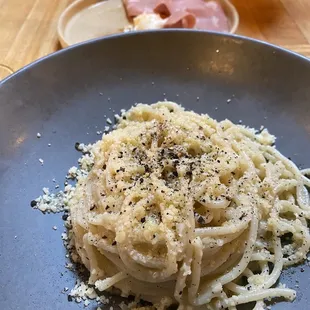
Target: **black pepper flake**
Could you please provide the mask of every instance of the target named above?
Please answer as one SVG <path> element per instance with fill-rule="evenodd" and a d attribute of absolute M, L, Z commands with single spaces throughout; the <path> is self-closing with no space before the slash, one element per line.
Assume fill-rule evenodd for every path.
<path fill-rule="evenodd" d="M 33 200 L 32 199 L 31 204 L 30 202 L 31 207 L 35 207 L 37 205 L 37 201 Z"/>
<path fill-rule="evenodd" d="M 142 217 L 140 221 L 141 223 L 145 223 L 145 217 Z"/>
<path fill-rule="evenodd" d="M 129 295 L 127 298 L 129 302 L 133 302 L 135 300 L 135 296 L 133 295 Z"/>
<path fill-rule="evenodd" d="M 112 246 L 115 246 L 117 242 L 115 240 L 112 244 Z"/>
<path fill-rule="evenodd" d="M 102 239 L 107 239 L 107 236 L 102 236 Z"/>
<path fill-rule="evenodd" d="M 79 147 L 80 145 L 79 141 L 78 143 L 77 141 L 75 144 L 75 149 L 78 151 L 80 151 Z"/>
<path fill-rule="evenodd" d="M 205 221 L 203 217 L 201 216 L 199 216 L 198 221 L 199 224 L 205 224 Z"/>
<path fill-rule="evenodd" d="M 94 204 L 90 207 L 90 211 L 94 210 L 97 206 Z"/>
<path fill-rule="evenodd" d="M 300 271 L 303 272 L 305 271 L 304 268 L 301 268 Z"/>
<path fill-rule="evenodd" d="M 68 295 L 67 298 L 69 302 L 72 302 L 73 300 L 72 296 L 70 295 Z"/>
<path fill-rule="evenodd" d="M 145 181 L 144 180 L 143 178 L 140 178 L 139 182 L 140 180 L 140 184 L 141 184 Z"/>
<path fill-rule="evenodd" d="M 239 218 L 239 220 L 242 220 L 246 215 L 247 214 L 242 214 Z"/>
<path fill-rule="evenodd" d="M 62 220 L 65 221 L 67 220 L 69 215 L 66 213 L 62 215 Z"/>

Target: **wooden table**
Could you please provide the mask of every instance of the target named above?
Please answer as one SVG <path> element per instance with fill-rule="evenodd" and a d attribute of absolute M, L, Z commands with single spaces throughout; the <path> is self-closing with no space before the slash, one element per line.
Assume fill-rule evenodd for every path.
<path fill-rule="evenodd" d="M 60 49 L 60 46 L 57 39 L 56 27 L 58 18 L 62 11 L 74 0 L 0 0 L 0 79 L 12 72 L 41 57 Z M 267 41 L 284 47 L 310 57 L 310 0 L 232 0 L 239 12 L 240 16 L 240 25 L 237 33 L 244 35 Z"/>

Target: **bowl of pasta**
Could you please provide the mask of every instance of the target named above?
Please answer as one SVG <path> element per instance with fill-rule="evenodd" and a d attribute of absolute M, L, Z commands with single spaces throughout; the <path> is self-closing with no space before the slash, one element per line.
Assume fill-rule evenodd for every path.
<path fill-rule="evenodd" d="M 278 47 L 239 36 L 190 30 L 164 30 L 160 31 L 132 32 L 91 41 L 58 52 L 26 67 L 0 83 L 0 246 L 0 285 L 2 289 L 0 309 L 32 309 L 39 307 L 46 309 L 78 309 L 84 307 L 95 309 L 166 309 L 172 307 L 183 309 L 287 309 L 308 307 L 310 237 L 309 232 L 310 207 L 309 196 L 310 139 L 308 106 L 310 98 L 308 83 L 310 76 L 310 63 L 308 59 Z"/>

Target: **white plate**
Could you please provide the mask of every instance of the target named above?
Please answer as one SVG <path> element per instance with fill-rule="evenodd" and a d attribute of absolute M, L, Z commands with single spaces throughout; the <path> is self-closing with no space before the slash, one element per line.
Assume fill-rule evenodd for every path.
<path fill-rule="evenodd" d="M 127 17 L 125 9 L 121 0 L 108 0 L 104 1 L 92 0 L 77 0 L 64 10 L 59 19 L 58 24 L 58 36 L 62 47 L 66 47 L 78 43 L 92 39 L 102 37 L 108 35 L 122 32 L 125 27 L 131 24 Z M 229 22 L 230 29 L 229 33 L 235 33 L 239 24 L 239 16 L 236 9 L 229 0 L 218 0 L 224 10 Z"/>

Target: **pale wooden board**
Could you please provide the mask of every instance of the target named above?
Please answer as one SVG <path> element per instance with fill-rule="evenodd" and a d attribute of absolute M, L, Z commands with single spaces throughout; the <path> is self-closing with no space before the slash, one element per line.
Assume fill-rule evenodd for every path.
<path fill-rule="evenodd" d="M 57 37 L 56 28 L 58 19 L 62 11 L 73 1 L 69 0 L 0 0 L 0 64 L 7 66 L 15 71 L 37 59 L 53 52 L 60 48 Z"/>
<path fill-rule="evenodd" d="M 244 33 L 245 35 L 265 40 L 278 45 L 292 45 L 305 44 L 309 43 L 298 26 L 295 19 L 289 13 L 281 0 L 234 0 L 232 2 L 235 4 L 240 15 L 241 25 L 240 23 L 239 33 Z M 295 0 L 290 2 L 295 4 Z M 306 2 L 307 0 L 302 0 Z M 293 5 L 295 9 L 297 8 Z"/>
<path fill-rule="evenodd" d="M 7 75 L 12 71 L 15 71 L 35 60 L 55 51 L 60 48 L 57 37 L 56 28 L 57 22 L 61 12 L 74 0 L 0 0 L 0 79 Z M 240 15 L 240 26 L 237 33 L 244 35 L 263 40 L 276 44 L 295 51 L 304 55 L 310 57 L 310 0 L 231 0 L 237 8 Z"/>

